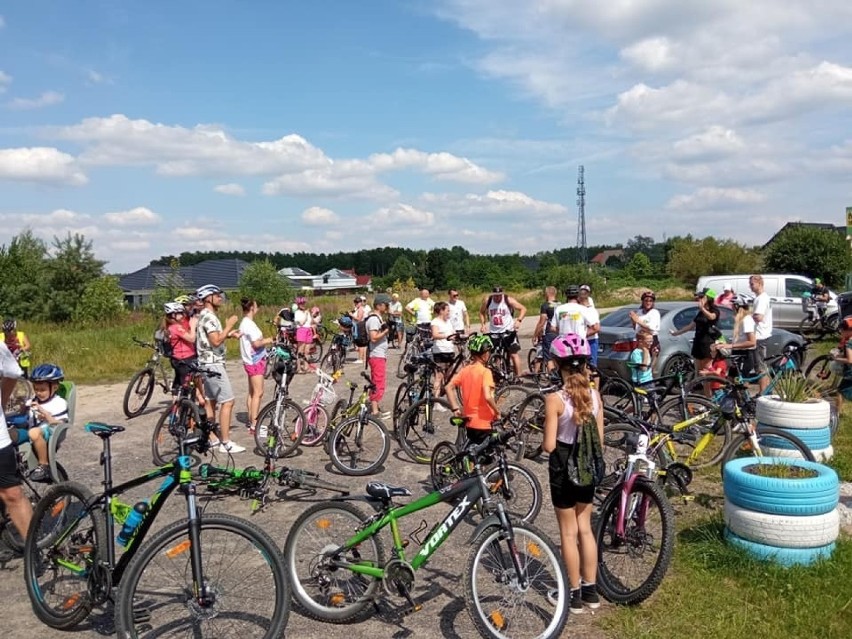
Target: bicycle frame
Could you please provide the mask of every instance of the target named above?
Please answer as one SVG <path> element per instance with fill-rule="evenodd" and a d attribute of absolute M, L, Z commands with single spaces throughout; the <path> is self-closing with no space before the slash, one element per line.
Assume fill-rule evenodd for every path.
<path fill-rule="evenodd" d="M 639 435 L 636 453 L 628 456 L 627 464 L 620 483 L 616 488 L 621 491 L 617 520 L 616 518 L 615 532 L 617 536 L 624 537 L 626 532 L 626 523 L 628 519 L 632 519 L 636 508 L 640 508 L 638 523 L 643 527 L 648 508 L 648 503 L 647 499 L 635 500 L 632 504 L 628 503 L 634 484 L 639 481 L 653 480 L 653 476 L 656 470 L 656 464 L 648 457 L 647 452 L 649 443 L 647 435 Z M 637 461 L 645 464 L 644 473 L 636 470 Z"/>

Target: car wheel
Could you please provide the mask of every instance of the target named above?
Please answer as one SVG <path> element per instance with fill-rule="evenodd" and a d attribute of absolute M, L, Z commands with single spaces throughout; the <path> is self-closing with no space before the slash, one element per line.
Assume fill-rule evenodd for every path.
<path fill-rule="evenodd" d="M 684 374 L 684 381 L 690 381 L 695 375 L 695 368 L 694 363 L 691 357 L 682 353 L 676 353 L 667 360 L 662 370 L 662 376 L 667 376 L 680 372 Z"/>

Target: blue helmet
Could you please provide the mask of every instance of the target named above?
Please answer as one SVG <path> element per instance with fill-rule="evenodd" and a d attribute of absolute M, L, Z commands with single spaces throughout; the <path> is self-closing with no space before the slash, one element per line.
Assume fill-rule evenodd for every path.
<path fill-rule="evenodd" d="M 62 370 L 59 366 L 49 363 L 45 363 L 35 367 L 30 376 L 31 381 L 36 382 L 61 382 L 64 378 L 64 374 Z"/>

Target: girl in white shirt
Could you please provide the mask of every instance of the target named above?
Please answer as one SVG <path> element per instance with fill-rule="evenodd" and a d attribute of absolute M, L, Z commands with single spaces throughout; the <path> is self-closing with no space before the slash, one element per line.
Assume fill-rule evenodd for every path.
<path fill-rule="evenodd" d="M 442 301 L 435 304 L 433 309 L 435 317 L 431 322 L 431 327 L 433 343 L 432 351 L 434 360 L 438 366 L 435 374 L 433 391 L 438 397 L 443 384 L 444 374 L 455 357 L 455 346 L 449 339 L 455 335 L 455 330 L 449 319 L 450 311 L 448 303 Z"/>

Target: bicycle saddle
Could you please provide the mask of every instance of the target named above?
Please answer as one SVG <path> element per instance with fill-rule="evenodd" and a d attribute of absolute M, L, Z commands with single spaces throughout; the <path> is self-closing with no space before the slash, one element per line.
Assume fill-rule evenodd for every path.
<path fill-rule="evenodd" d="M 91 433 L 103 438 L 111 436 L 111 435 L 125 431 L 125 427 L 116 425 L 110 425 L 98 422 L 88 422 L 84 428 L 85 431 Z"/>
<path fill-rule="evenodd" d="M 367 494 L 371 497 L 385 501 L 395 497 L 401 497 L 410 496 L 411 492 L 407 488 L 401 487 L 394 487 L 382 482 L 373 481 L 368 483 L 366 489 Z"/>

